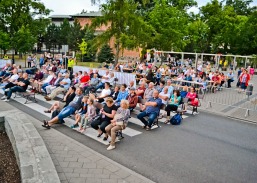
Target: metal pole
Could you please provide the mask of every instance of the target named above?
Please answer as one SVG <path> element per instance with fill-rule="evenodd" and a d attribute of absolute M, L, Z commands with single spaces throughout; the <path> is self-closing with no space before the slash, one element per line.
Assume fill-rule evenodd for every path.
<path fill-rule="evenodd" d="M 235 71 L 235 66 L 236 60 L 236 56 L 234 56 L 233 65 L 233 74 Z"/>
<path fill-rule="evenodd" d="M 245 65 L 245 69 L 246 67 L 247 62 L 247 58 L 246 56 Z"/>
<path fill-rule="evenodd" d="M 182 51 L 182 54 L 181 63 L 184 63 L 184 53 Z M 181 65 L 182 65 L 183 64 L 181 64 Z"/>
<path fill-rule="evenodd" d="M 197 65 L 198 57 L 196 52 L 195 57 L 195 69 L 197 72 Z"/>

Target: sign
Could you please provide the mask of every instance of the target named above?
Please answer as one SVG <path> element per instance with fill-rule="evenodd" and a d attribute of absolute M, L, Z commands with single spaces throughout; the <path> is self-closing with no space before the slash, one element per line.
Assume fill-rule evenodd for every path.
<path fill-rule="evenodd" d="M 68 52 L 69 48 L 69 46 L 67 45 L 62 45 L 61 53 L 62 52 L 66 52 L 64 53 Z"/>

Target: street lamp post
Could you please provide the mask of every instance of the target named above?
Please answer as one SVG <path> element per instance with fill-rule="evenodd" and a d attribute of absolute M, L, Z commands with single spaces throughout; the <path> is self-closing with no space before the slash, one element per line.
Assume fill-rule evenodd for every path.
<path fill-rule="evenodd" d="M 11 33 L 10 26 L 9 24 L 6 25 L 7 31 L 9 33 L 11 41 L 13 38 L 13 37 Z M 12 47 L 12 64 L 15 64 L 14 53 L 13 44 Z"/>

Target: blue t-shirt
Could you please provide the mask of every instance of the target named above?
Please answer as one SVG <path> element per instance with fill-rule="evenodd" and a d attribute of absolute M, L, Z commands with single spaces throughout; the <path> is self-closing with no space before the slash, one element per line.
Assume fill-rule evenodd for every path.
<path fill-rule="evenodd" d="M 43 65 L 44 63 L 44 58 L 41 57 L 39 60 L 40 65 Z"/>
<path fill-rule="evenodd" d="M 185 98 L 188 92 L 186 91 L 181 91 L 180 94 L 181 98 Z"/>
<path fill-rule="evenodd" d="M 64 78 L 62 81 L 62 82 L 66 82 L 68 84 L 62 85 L 65 89 L 69 89 L 71 82 L 72 81 L 68 78 Z"/>
<path fill-rule="evenodd" d="M 153 107 L 155 106 L 147 106 L 146 109 L 146 113 L 154 113 L 159 114 L 160 108 L 162 104 L 162 100 L 159 98 L 153 98 L 153 97 L 149 99 L 148 102 L 156 102 L 157 104 L 157 106 Z"/>

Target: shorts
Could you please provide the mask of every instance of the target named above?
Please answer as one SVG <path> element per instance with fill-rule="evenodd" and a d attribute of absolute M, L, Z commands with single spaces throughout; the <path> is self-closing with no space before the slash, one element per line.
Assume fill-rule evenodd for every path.
<path fill-rule="evenodd" d="M 59 105 L 60 110 L 62 110 L 66 104 L 66 102 L 61 102 L 60 100 Z"/>
<path fill-rule="evenodd" d="M 245 83 L 241 83 L 240 85 L 242 90 L 243 88 L 245 90 L 247 87 Z"/>
<path fill-rule="evenodd" d="M 61 120 L 62 120 L 67 117 L 75 113 L 76 109 L 70 106 L 66 106 L 68 107 L 63 108 L 59 114 L 58 115 L 58 119 Z"/>

